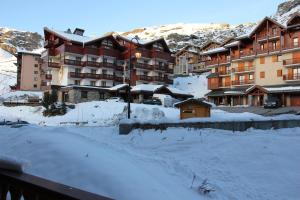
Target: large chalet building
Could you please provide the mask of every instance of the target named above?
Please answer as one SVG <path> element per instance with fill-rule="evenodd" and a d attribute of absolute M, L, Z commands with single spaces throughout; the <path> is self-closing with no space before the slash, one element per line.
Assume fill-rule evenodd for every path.
<path fill-rule="evenodd" d="M 198 46 L 192 45 L 191 44 L 187 45 L 180 50 L 176 52 L 175 57 L 175 61 L 174 74 L 177 75 L 187 75 L 190 73 L 202 73 L 207 71 L 207 69 L 203 60 L 201 53 L 205 51 L 207 51 L 213 48 L 221 46 L 220 45 L 220 43 L 212 41 L 209 41 L 202 46 Z"/>
<path fill-rule="evenodd" d="M 267 98 L 273 96 L 281 100 L 282 104 L 286 106 L 300 106 L 300 15 L 296 12 L 284 25 L 270 18 L 266 17 L 249 33 L 241 36 L 229 41 L 221 46 L 202 53 L 206 57 L 205 66 L 211 70 L 211 74 L 208 77 L 208 88 L 212 91 L 207 94 L 208 100 L 218 105 L 242 105 L 261 106 Z"/>
<path fill-rule="evenodd" d="M 72 33 L 70 29 L 67 31 L 57 31 L 46 27 L 44 28 L 45 46 L 46 50 L 42 54 L 43 63 L 42 68 L 43 73 L 41 86 L 42 90 L 46 90 L 52 87 L 72 85 L 83 86 L 89 86 L 110 87 L 124 83 L 128 83 L 129 75 L 128 77 L 130 46 L 132 51 L 133 56 L 137 50 L 141 53 L 141 58 L 135 59 L 131 73 L 131 85 L 146 84 L 161 84 L 163 85 L 172 84 L 172 79 L 174 60 L 168 47 L 164 39 L 160 39 L 149 42 L 141 43 L 133 42 L 129 39 L 122 36 L 111 33 L 97 38 L 91 38 L 84 36 L 84 30 L 77 28 Z"/>

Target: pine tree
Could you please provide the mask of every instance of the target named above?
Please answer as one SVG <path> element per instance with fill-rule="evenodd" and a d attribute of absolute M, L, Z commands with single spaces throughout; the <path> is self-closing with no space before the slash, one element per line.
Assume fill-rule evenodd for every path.
<path fill-rule="evenodd" d="M 50 95 L 49 92 L 45 92 L 43 96 L 42 105 L 46 110 L 49 110 L 49 106 L 51 105 L 50 99 Z"/>

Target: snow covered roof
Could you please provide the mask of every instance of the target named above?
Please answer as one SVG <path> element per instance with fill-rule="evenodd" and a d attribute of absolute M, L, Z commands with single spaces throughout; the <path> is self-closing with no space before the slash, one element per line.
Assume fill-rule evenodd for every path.
<path fill-rule="evenodd" d="M 194 96 L 189 93 L 184 91 L 173 87 L 169 87 L 162 85 L 145 84 L 142 84 L 134 86 L 131 90 L 133 92 L 142 92 L 140 91 L 149 92 L 153 92 L 153 93 L 158 90 L 165 87 L 167 89 L 172 93 L 175 94 L 179 95 L 192 96 Z"/>
<path fill-rule="evenodd" d="M 203 105 L 207 107 L 212 107 L 212 106 L 211 104 L 201 100 L 192 98 L 187 99 L 185 100 L 174 104 L 175 107 L 180 107 L 180 105 L 188 103 L 193 103 L 191 102 L 197 103 Z"/>
<path fill-rule="evenodd" d="M 162 87 L 163 87 L 163 85 L 159 85 L 147 84 L 139 84 L 141 85 L 137 85 L 133 87 L 132 87 L 131 91 L 134 92 L 140 91 L 153 92 L 158 89 Z"/>
<path fill-rule="evenodd" d="M 230 47 L 234 47 L 239 45 L 240 43 L 240 41 L 234 41 L 230 43 L 229 43 L 223 46 L 229 48 Z"/>
<path fill-rule="evenodd" d="M 296 91 L 300 91 L 300 86 L 298 85 L 294 85 L 296 86 L 289 86 L 273 87 L 263 87 L 269 92 L 287 92 Z"/>
<path fill-rule="evenodd" d="M 93 39 L 95 39 L 90 37 L 84 36 L 83 36 L 71 33 L 72 32 L 68 33 L 64 31 L 61 31 L 46 27 L 45 26 L 44 30 L 55 34 L 61 37 L 66 40 L 82 43 L 88 42 L 89 41 Z"/>
<path fill-rule="evenodd" d="M 69 85 L 67 86 L 61 87 L 61 89 L 66 89 L 70 88 L 71 89 L 75 88 L 76 90 L 76 88 L 79 89 L 96 90 L 108 90 L 108 88 L 99 87 L 95 86 L 91 86 L 77 85 Z"/>
<path fill-rule="evenodd" d="M 222 52 L 229 50 L 223 47 L 219 47 L 217 48 L 216 48 L 203 52 L 202 51 L 202 55 L 206 55 Z"/>
<path fill-rule="evenodd" d="M 116 85 L 112 87 L 109 88 L 109 90 L 114 91 L 116 91 L 123 88 L 128 86 L 128 84 L 120 84 Z"/>

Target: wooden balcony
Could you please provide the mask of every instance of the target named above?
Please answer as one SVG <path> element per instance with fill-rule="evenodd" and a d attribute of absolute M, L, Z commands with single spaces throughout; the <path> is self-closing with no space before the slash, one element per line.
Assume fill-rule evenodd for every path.
<path fill-rule="evenodd" d="M 219 64 L 218 60 L 207 60 L 206 62 L 205 60 L 205 65 L 208 66 L 218 65 Z"/>
<path fill-rule="evenodd" d="M 153 70 L 160 71 L 166 71 L 166 66 L 154 65 L 153 66 Z"/>
<path fill-rule="evenodd" d="M 85 61 L 84 64 L 84 66 L 96 67 L 100 67 L 100 63 L 99 62 L 91 61 Z"/>
<path fill-rule="evenodd" d="M 240 55 L 241 58 L 246 57 L 250 57 L 255 55 L 256 54 L 252 51 L 243 51 L 245 52 L 241 52 Z"/>
<path fill-rule="evenodd" d="M 133 66 L 135 66 L 135 68 L 141 69 L 152 70 L 153 69 L 153 65 L 151 65 L 143 63 L 137 63 Z"/>
<path fill-rule="evenodd" d="M 84 78 L 84 73 L 73 72 L 69 72 L 70 77 L 73 78 Z"/>
<path fill-rule="evenodd" d="M 64 59 L 64 64 L 69 65 L 79 66 L 83 66 L 84 62 L 83 62 L 79 60 Z"/>
<path fill-rule="evenodd" d="M 254 84 L 254 80 L 236 80 L 232 81 L 232 83 L 233 86 L 245 85 L 249 85 Z"/>
<path fill-rule="evenodd" d="M 12 200 L 22 200 L 20 199 L 31 200 L 43 199 L 52 200 L 112 200 L 106 197 L 91 193 L 72 187 L 44 179 L 39 177 L 24 173 L 17 173 L 0 169 L 0 200 L 5 200 L 9 191 Z"/>
<path fill-rule="evenodd" d="M 242 67 L 232 68 L 232 73 L 239 73 L 250 72 L 255 71 L 255 67 L 253 66 L 246 66 Z"/>
<path fill-rule="evenodd" d="M 258 49 L 256 50 L 257 54 L 264 54 L 269 52 L 270 51 L 266 48 L 267 49 Z"/>
<path fill-rule="evenodd" d="M 283 80 L 288 81 L 300 81 L 300 74 L 292 74 L 288 75 L 283 75 Z"/>
<path fill-rule="evenodd" d="M 53 68 L 60 68 L 61 66 L 61 64 L 59 63 L 52 62 L 48 62 L 48 67 Z"/>
<path fill-rule="evenodd" d="M 102 62 L 101 64 L 100 62 L 100 67 L 109 68 L 115 68 L 117 64 L 116 63 Z"/>
<path fill-rule="evenodd" d="M 219 71 L 218 74 L 222 76 L 230 75 L 231 73 L 231 71 L 230 70 L 227 70 L 223 71 Z"/>
<path fill-rule="evenodd" d="M 288 43 L 284 45 L 282 49 L 285 50 L 293 49 L 297 49 L 300 48 L 300 43 L 299 42 L 297 43 Z"/>
<path fill-rule="evenodd" d="M 148 82 L 152 81 L 153 77 L 145 75 L 137 75 L 137 80 L 146 81 L 150 81 Z"/>
<path fill-rule="evenodd" d="M 283 60 L 283 65 L 285 66 L 300 65 L 300 58 L 295 58 L 293 59 L 289 59 Z"/>
<path fill-rule="evenodd" d="M 71 78 L 79 78 L 84 79 L 82 78 L 93 79 L 99 79 L 114 80 L 114 75 L 106 74 L 101 74 L 87 73 L 83 73 L 71 72 L 69 73 Z"/>
<path fill-rule="evenodd" d="M 99 55 L 103 55 L 117 58 L 120 57 L 120 52 L 117 50 L 113 49 L 109 49 L 102 47 L 99 49 Z"/>
<path fill-rule="evenodd" d="M 69 45 L 65 45 L 64 50 L 66 52 L 77 54 L 81 54 L 81 55 L 85 52 L 82 50 L 84 50 L 81 46 Z"/>

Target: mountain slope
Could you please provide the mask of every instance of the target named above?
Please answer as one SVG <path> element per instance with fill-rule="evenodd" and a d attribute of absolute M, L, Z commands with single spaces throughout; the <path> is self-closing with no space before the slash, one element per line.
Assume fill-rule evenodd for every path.
<path fill-rule="evenodd" d="M 173 51 L 175 51 L 183 47 L 188 44 L 192 44 L 200 46 L 209 40 L 214 40 L 219 42 L 223 42 L 226 38 L 235 37 L 244 34 L 251 30 L 257 23 L 249 23 L 236 25 L 224 24 L 191 24 L 179 23 L 177 24 L 173 24 L 134 29 L 130 31 L 120 33 L 125 36 L 132 37 L 137 35 L 143 40 L 151 40 L 159 38 L 164 37 Z M 296 12 L 300 11 L 300 0 L 289 0 L 284 2 L 279 5 L 275 14 L 270 16 L 281 23 L 285 24 L 289 17 Z"/>
<path fill-rule="evenodd" d="M 10 85 L 15 85 L 16 83 L 17 71 L 17 67 L 15 64 L 17 61 L 16 57 L 0 48 L 0 95 L 4 94 L 10 91 Z"/>

